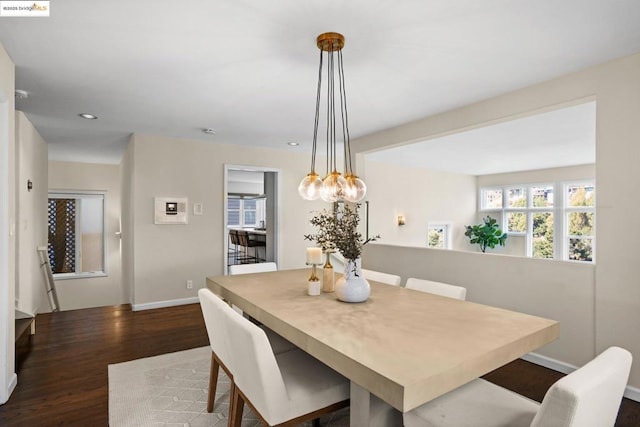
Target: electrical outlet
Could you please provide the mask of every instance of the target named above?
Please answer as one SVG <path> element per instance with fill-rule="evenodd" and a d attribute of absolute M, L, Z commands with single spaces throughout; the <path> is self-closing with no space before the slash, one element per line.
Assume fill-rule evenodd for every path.
<path fill-rule="evenodd" d="M 186 283 L 186 288 L 188 289 L 192 289 L 193 287 L 193 281 L 191 280 L 187 280 Z"/>

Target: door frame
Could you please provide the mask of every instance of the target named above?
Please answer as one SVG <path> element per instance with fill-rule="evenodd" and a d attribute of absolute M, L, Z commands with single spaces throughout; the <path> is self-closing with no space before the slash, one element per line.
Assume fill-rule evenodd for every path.
<path fill-rule="evenodd" d="M 275 238 L 274 253 L 274 258 L 277 265 L 280 266 L 281 257 L 279 249 L 281 242 L 281 237 L 279 232 L 281 219 L 281 203 L 282 170 L 278 168 L 247 165 L 230 164 L 224 163 L 223 191 L 223 221 L 222 225 L 223 237 L 223 271 L 225 275 L 228 274 L 228 254 L 229 244 L 227 224 L 228 179 L 228 170 L 241 170 L 255 172 L 270 172 L 276 174 L 276 199 L 274 205 L 274 214 L 273 230 L 272 234 Z"/>
<path fill-rule="evenodd" d="M 11 110 L 7 94 L 0 90 L 0 238 L 0 326 L 0 367 L 0 404 L 4 404 L 9 398 L 17 383 L 17 376 L 14 369 L 15 353 L 14 338 L 15 300 L 15 283 L 12 279 L 13 275 L 10 269 L 15 269 L 15 263 L 11 262 L 12 245 L 15 240 L 11 238 L 15 233 L 15 227 L 13 221 L 14 212 L 11 211 L 11 186 L 14 181 L 11 176 L 12 170 L 10 157 L 12 153 L 10 146 L 12 139 L 9 133 L 9 126 L 11 119 L 9 115 Z"/>

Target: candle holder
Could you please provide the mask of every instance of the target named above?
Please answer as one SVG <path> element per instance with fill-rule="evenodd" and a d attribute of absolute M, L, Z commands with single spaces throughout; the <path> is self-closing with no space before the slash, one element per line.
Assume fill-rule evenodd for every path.
<path fill-rule="evenodd" d="M 310 247 L 306 249 L 306 264 L 312 266 L 311 275 L 308 280 L 308 295 L 320 295 L 320 281 L 316 273 L 317 264 L 318 265 L 322 264 L 322 249 L 318 247 Z"/>
<path fill-rule="evenodd" d="M 307 263 L 307 265 L 311 265 L 311 274 L 308 280 L 308 294 L 313 296 L 320 295 L 320 280 L 317 274 L 317 264 L 313 263 Z"/>
<path fill-rule="evenodd" d="M 322 291 L 327 293 L 334 292 L 335 288 L 335 278 L 334 269 L 330 261 L 331 253 L 336 252 L 333 250 L 325 250 L 326 257 L 326 261 L 323 267 Z"/>

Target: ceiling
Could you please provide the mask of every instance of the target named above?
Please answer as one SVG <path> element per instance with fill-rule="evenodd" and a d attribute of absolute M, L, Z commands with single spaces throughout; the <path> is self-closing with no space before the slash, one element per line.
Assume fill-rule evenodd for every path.
<path fill-rule="evenodd" d="M 193 0 L 188 2 L 59 0 L 50 2 L 50 18 L 0 18 L 0 40 L 16 65 L 16 88 L 29 92 L 29 98 L 15 101 L 48 143 L 51 160 L 118 163 L 129 138 L 133 132 L 307 152 L 311 146 L 318 60 L 315 37 L 322 32 L 337 31 L 345 35 L 344 61 L 351 139 L 504 93 L 618 57 L 640 52 L 640 2 L 636 0 L 544 0 L 515 2 L 511 0 L 405 0 L 393 3 L 379 0 L 280 0 L 273 2 L 258 0 Z M 95 113 L 99 120 L 84 120 L 77 116 L 83 112 Z M 201 128 L 214 128 L 215 135 L 204 134 Z M 300 142 L 299 147 L 288 147 L 290 141 Z"/>
<path fill-rule="evenodd" d="M 596 105 L 594 101 L 583 104 L 475 129 L 421 142 L 388 149 L 367 155 L 367 161 L 388 162 L 410 166 L 477 176 L 481 175 L 590 164 L 596 163 L 595 138 Z"/>

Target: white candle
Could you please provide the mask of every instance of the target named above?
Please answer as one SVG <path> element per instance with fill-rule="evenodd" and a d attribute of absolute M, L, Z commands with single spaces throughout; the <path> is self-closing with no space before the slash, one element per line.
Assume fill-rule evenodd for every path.
<path fill-rule="evenodd" d="M 311 247 L 306 249 L 306 263 L 310 265 L 312 264 L 316 264 L 317 265 L 322 264 L 322 252 L 321 248 L 313 247 Z"/>

